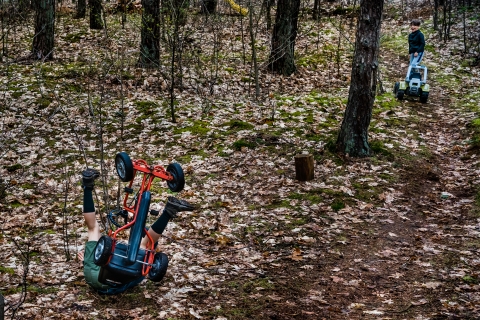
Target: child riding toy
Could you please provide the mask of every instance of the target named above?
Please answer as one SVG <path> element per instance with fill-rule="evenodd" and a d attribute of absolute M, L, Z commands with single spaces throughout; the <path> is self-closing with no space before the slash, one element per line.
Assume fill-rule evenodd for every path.
<path fill-rule="evenodd" d="M 416 97 L 420 97 L 420 102 L 425 104 L 428 100 L 430 87 L 427 83 L 427 67 L 422 65 L 410 65 L 407 72 L 407 76 L 404 81 L 396 82 L 394 88 L 394 93 L 399 101 L 404 99 L 404 95 Z"/>
<path fill-rule="evenodd" d="M 123 207 L 112 211 L 107 216 L 109 221 L 112 225 L 108 235 L 104 235 L 98 241 L 94 253 L 94 263 L 101 267 L 98 279 L 101 283 L 113 285 L 124 284 L 148 275 L 149 280 L 157 282 L 163 279 L 168 267 L 168 258 L 163 252 L 155 252 L 156 245 L 145 226 L 148 213 L 158 216 L 159 212 L 155 210 L 150 210 L 151 193 L 150 188 L 155 178 L 159 178 L 167 182 L 169 189 L 174 192 L 180 192 L 184 187 L 185 182 L 183 170 L 178 163 L 170 163 L 165 170 L 161 165 L 149 166 L 145 160 L 131 160 L 127 153 L 121 152 L 116 155 L 115 162 L 116 171 L 121 181 L 130 183 L 124 190 Z M 130 197 L 134 192 L 132 186 L 137 174 L 142 176 L 140 188 L 131 200 Z M 183 206 L 185 211 L 190 211 L 194 208 L 187 202 L 169 196 L 169 201 L 176 201 L 178 205 Z M 117 235 L 131 227 L 128 243 L 119 241 Z M 148 238 L 146 249 L 140 248 L 143 236 Z M 129 214 L 133 217 L 129 222 Z"/>

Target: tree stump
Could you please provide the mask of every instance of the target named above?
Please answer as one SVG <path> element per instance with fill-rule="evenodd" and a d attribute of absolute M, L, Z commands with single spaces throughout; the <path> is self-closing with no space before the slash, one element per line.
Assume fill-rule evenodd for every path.
<path fill-rule="evenodd" d="M 300 154 L 295 156 L 295 164 L 296 180 L 302 181 L 306 181 L 313 180 L 314 178 L 314 160 L 312 155 L 308 154 Z"/>

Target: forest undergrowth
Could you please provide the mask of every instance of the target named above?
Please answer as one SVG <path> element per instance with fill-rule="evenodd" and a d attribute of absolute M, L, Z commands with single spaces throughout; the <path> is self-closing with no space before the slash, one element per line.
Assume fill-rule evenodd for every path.
<path fill-rule="evenodd" d="M 324 16 L 319 23 L 303 16 L 296 45 L 298 73 L 284 78 L 260 69 L 261 97 L 255 97 L 248 43 L 242 45 L 243 27 L 236 15 L 226 15 L 222 28 L 196 21 L 184 35 L 192 47 L 186 48 L 182 90 L 175 92 L 176 123 L 172 123 L 168 95 L 169 80 L 164 78 L 167 63 L 154 70 L 137 68 L 139 15 L 131 12 L 124 30 L 117 15 L 107 15 L 107 31 L 92 31 L 85 20 L 73 20 L 68 12 L 58 17 L 55 60 L 41 63 L 17 59 L 28 54 L 32 33 L 28 27 L 19 27 L 15 50 L 4 58 L 0 71 L 1 88 L 0 125 L 0 225 L 0 290 L 7 302 L 6 316 L 26 319 L 479 319 L 480 218 L 478 120 L 480 69 L 458 55 L 461 36 L 444 43 L 432 29 L 431 13 L 426 7 L 400 15 L 398 8 L 387 6 L 383 25 L 380 63 L 382 92 L 377 96 L 369 132 L 373 156 L 363 159 L 340 157 L 333 149 L 347 101 L 355 22 L 339 16 Z M 171 259 L 166 278 L 158 284 L 146 280 L 137 287 L 118 296 L 102 296 L 89 289 L 77 257 L 86 240 L 79 173 L 87 166 L 103 170 L 95 194 L 99 221 L 117 204 L 118 181 L 112 161 L 119 150 L 162 166 L 176 160 L 186 173 L 186 189 L 176 195 L 197 205 L 197 211 L 182 213 L 168 225 L 159 247 Z M 420 16 L 425 22 L 422 27 L 428 43 L 425 64 L 429 68 L 430 98 L 426 105 L 412 99 L 397 101 L 392 93 L 393 83 L 404 78 L 407 67 L 408 20 Z M 294 156 L 302 152 L 315 156 L 315 179 L 308 182 L 295 181 Z M 154 184 L 152 209 L 161 209 L 170 192 L 163 181 Z M 258 33 L 259 60 L 267 61 L 268 36 Z M 218 47 L 209 45 L 223 40 Z"/>

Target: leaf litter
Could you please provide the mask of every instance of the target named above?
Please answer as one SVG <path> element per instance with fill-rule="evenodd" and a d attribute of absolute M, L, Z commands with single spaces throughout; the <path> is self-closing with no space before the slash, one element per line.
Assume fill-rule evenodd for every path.
<path fill-rule="evenodd" d="M 30 250 L 27 298 L 17 314 L 22 318 L 110 318 L 153 319 L 157 318 L 268 319 L 352 319 L 370 317 L 381 319 L 465 318 L 478 316 L 479 228 L 474 186 L 478 183 L 478 162 L 476 153 L 467 148 L 469 137 L 463 130 L 475 115 L 459 106 L 452 108 L 451 88 L 443 87 L 432 78 L 432 98 L 426 106 L 409 101 L 393 105 L 394 114 L 380 113 L 373 118 L 371 141 L 380 141 L 397 156 L 393 159 L 378 154 L 372 159 L 340 161 L 326 150 L 329 130 L 337 129 L 345 106 L 347 83 L 322 70 L 319 74 L 301 67 L 286 89 L 283 78 L 265 74 L 263 79 L 278 96 L 270 98 L 275 106 L 273 125 L 259 121 L 265 117 L 267 108 L 250 99 L 239 79 L 229 95 L 227 87 L 217 86 L 217 104 L 227 106 L 210 111 L 205 133 L 197 133 L 195 122 L 205 118 L 193 92 L 178 92 L 180 123 L 171 125 L 164 110 L 157 108 L 153 116 L 136 121 L 143 114 L 136 108 L 135 101 L 157 101 L 154 90 L 159 74 L 143 72 L 140 85 L 131 82 L 123 105 L 127 113 L 124 141 L 119 141 L 118 119 L 108 116 L 103 120 L 107 128 L 103 142 L 106 153 L 104 181 L 107 191 L 98 190 L 100 202 L 105 197 L 115 200 L 116 182 L 112 158 L 120 146 L 134 157 L 143 157 L 165 163 L 176 160 L 187 170 L 187 188 L 180 196 L 198 205 L 201 210 L 183 214 L 169 225 L 159 244 L 171 259 L 166 279 L 158 285 L 146 281 L 131 291 L 117 297 L 102 297 L 90 290 L 83 279 L 81 264 L 73 257 L 67 261 L 64 256 L 67 249 L 73 255 L 82 248 L 86 235 L 81 216 L 81 199 L 77 176 L 86 163 L 78 151 L 80 140 L 92 166 L 99 166 L 98 125 L 93 125 L 87 109 L 77 108 L 89 104 L 87 94 L 65 95 L 63 89 L 70 81 L 66 79 L 53 88 L 43 84 L 37 91 L 22 87 L 25 93 L 15 101 L 12 89 L 5 91 L 1 128 L 2 138 L 1 176 L 9 188 L 2 209 L 1 289 L 9 304 L 21 299 L 19 288 L 24 270 L 21 250 L 10 240 L 14 237 Z M 316 155 L 315 180 L 303 183 L 294 180 L 293 155 L 306 150 Z M 385 49 L 382 53 L 388 80 L 401 78 L 396 54 Z M 29 83 L 38 65 L 26 66 L 1 79 L 4 84 L 15 79 Z M 312 95 L 308 86 L 315 89 L 320 81 L 333 85 L 333 90 L 322 87 L 324 100 L 311 102 Z M 253 128 L 232 132 L 225 124 L 234 117 L 251 124 Z M 118 107 L 117 88 L 111 82 L 104 85 L 113 92 L 103 103 Z M 34 101 L 43 96 L 54 96 L 47 109 L 40 109 Z M 313 126 L 307 121 L 306 112 L 311 112 L 318 122 L 335 121 L 327 126 Z M 155 202 L 160 209 L 168 191 L 158 187 Z M 93 47 L 85 51 L 92 61 L 100 61 L 100 51 Z M 70 54 L 78 61 L 80 46 L 72 45 L 65 58 Z M 235 148 L 233 144 L 241 138 L 255 146 Z M 62 227 L 68 221 L 69 244 L 66 248 Z M 445 65 L 451 61 L 431 56 L 430 61 Z M 309 126 L 321 141 L 307 139 Z M 99 91 L 103 85 L 92 81 L 88 85 Z M 101 36 L 92 33 L 83 40 L 93 41 Z M 385 22 L 384 33 L 397 32 Z M 67 216 L 62 215 L 65 189 Z M 445 75 L 452 76 L 456 70 L 445 68 Z M 11 172 L 6 169 L 17 164 L 22 167 Z M 478 76 L 467 89 L 474 91 Z M 348 76 L 350 67 L 346 66 L 341 71 Z M 35 136 L 25 135 L 31 129 Z M 392 126 L 391 119 L 400 121 Z"/>

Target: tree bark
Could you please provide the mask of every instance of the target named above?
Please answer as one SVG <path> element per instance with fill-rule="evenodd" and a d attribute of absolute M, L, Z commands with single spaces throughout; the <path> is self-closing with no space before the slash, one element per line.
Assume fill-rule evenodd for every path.
<path fill-rule="evenodd" d="M 314 20 L 318 20 L 320 16 L 320 0 L 314 0 L 313 14 L 313 18 Z"/>
<path fill-rule="evenodd" d="M 0 320 L 4 320 L 4 309 L 5 303 L 3 295 L 0 292 Z"/>
<path fill-rule="evenodd" d="M 186 24 L 187 19 L 187 15 L 188 9 L 190 5 L 190 0 L 162 0 L 162 5 L 169 14 L 172 21 L 179 26 L 182 26 Z"/>
<path fill-rule="evenodd" d="M 86 14 L 86 0 L 78 0 L 77 3 L 77 8 L 75 18 L 80 19 L 81 19 L 85 18 Z"/>
<path fill-rule="evenodd" d="M 37 0 L 35 8 L 36 12 L 35 29 L 35 34 L 33 39 L 32 54 L 35 59 L 41 60 L 45 59 L 46 60 L 53 59 L 54 39 L 55 8 L 55 0 Z"/>
<path fill-rule="evenodd" d="M 219 0 L 201 0 L 201 10 L 202 14 L 212 14 L 216 13 L 216 9 L 218 1 Z"/>
<path fill-rule="evenodd" d="M 296 71 L 296 67 L 294 61 L 294 51 L 297 32 L 297 24 L 300 6 L 300 0 L 278 0 L 276 18 L 272 36 L 272 47 L 269 60 L 269 66 L 272 71 L 288 76 Z"/>
<path fill-rule="evenodd" d="M 159 65 L 160 49 L 159 51 L 160 31 L 160 0 L 142 0 L 142 21 L 141 36 L 140 55 L 138 64 L 143 67 L 155 67 Z"/>
<path fill-rule="evenodd" d="M 384 2 L 383 0 L 361 0 L 360 5 L 360 13 L 357 25 L 355 49 L 355 53 L 352 65 L 351 80 L 348 102 L 337 141 L 337 150 L 353 157 L 364 157 L 369 156 L 371 151 L 368 142 L 368 129 L 371 118 L 373 105 L 375 98 L 377 79 L 376 75 L 378 66 L 379 45 L 382 13 Z"/>
<path fill-rule="evenodd" d="M 314 160 L 312 155 L 306 154 L 299 154 L 294 157 L 295 163 L 296 180 L 301 181 L 306 181 L 313 180 L 314 178 Z"/>
<path fill-rule="evenodd" d="M 271 28 L 272 21 L 271 16 L 271 8 L 274 4 L 275 0 L 264 0 L 262 4 L 266 11 L 266 17 L 267 29 L 270 30 Z"/>
<path fill-rule="evenodd" d="M 102 10 L 102 0 L 89 0 L 90 12 L 90 28 L 93 29 L 103 29 Z"/>

